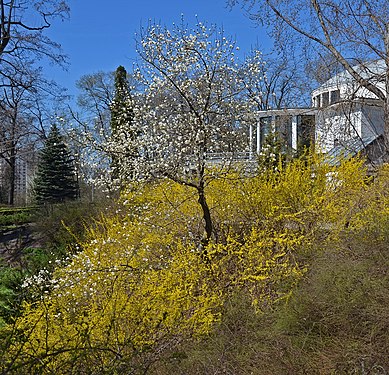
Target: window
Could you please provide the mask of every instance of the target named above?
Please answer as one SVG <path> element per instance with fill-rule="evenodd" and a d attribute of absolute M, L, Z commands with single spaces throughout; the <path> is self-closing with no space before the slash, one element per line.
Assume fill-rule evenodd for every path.
<path fill-rule="evenodd" d="M 310 147 L 314 137 L 315 129 L 315 115 L 298 115 L 297 118 L 297 148 L 302 149 Z"/>
<path fill-rule="evenodd" d="M 276 135 L 279 137 L 285 147 L 290 148 L 292 147 L 292 117 L 290 116 L 285 115 L 283 116 L 276 116 L 275 121 L 275 127 Z"/>
<path fill-rule="evenodd" d="M 340 90 L 333 90 L 335 91 L 331 91 L 330 96 L 330 100 L 331 104 L 336 103 L 340 101 Z"/>
<path fill-rule="evenodd" d="M 322 94 L 322 101 L 321 106 L 324 107 L 329 105 L 329 92 L 326 92 Z"/>

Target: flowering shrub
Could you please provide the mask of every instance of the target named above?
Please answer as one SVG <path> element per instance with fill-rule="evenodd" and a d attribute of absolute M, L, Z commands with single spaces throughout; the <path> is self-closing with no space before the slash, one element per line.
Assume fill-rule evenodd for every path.
<path fill-rule="evenodd" d="M 360 161 L 350 161 L 339 167 L 330 167 L 313 156 L 312 160 L 297 160 L 286 165 L 276 173 L 270 171 L 256 177 L 246 177 L 234 171 L 220 179 L 212 179 L 206 187 L 218 236 L 205 247 L 201 247 L 202 229 L 202 217 L 193 188 L 168 180 L 134 186 L 121 197 L 122 207 L 116 217 L 106 217 L 89 232 L 89 240 L 82 244 L 81 249 L 65 266 L 59 266 L 50 279 L 37 276 L 37 286 L 42 292 L 34 303 L 25 303 L 23 313 L 8 330 L 23 332 L 22 336 L 15 335 L 2 362 L 5 369 L 35 373 L 69 373 L 75 366 L 80 373 L 92 367 L 98 372 L 123 371 L 127 373 L 143 371 L 183 340 L 193 337 L 201 337 L 212 332 L 220 318 L 225 300 L 238 291 L 250 295 L 252 303 L 258 309 L 264 311 L 288 299 L 310 266 L 310 254 L 319 245 L 338 238 L 347 224 L 355 215 L 355 206 L 368 187 Z"/>

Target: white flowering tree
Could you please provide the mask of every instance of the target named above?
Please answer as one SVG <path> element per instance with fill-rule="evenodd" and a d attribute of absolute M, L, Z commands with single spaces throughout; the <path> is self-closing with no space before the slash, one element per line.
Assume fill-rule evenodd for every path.
<path fill-rule="evenodd" d="M 239 64 L 235 56 L 237 48 L 234 42 L 224 36 L 224 32 L 199 22 L 193 29 L 186 28 L 184 24 L 175 25 L 170 29 L 154 24 L 149 25 L 142 33 L 138 45 L 138 51 L 141 61 L 140 73 L 146 89 L 134 97 L 133 118 L 131 122 L 123 125 L 117 131 L 119 135 L 112 144 L 112 148 L 121 158 L 121 173 L 125 177 L 127 165 L 133 167 L 133 159 L 127 163 L 125 156 L 130 141 L 126 134 L 134 128 L 142 130 L 134 141 L 139 152 L 136 162 L 137 177 L 168 178 L 195 189 L 203 214 L 205 226 L 204 242 L 207 243 L 214 234 L 210 210 L 206 199 L 205 188 L 214 171 L 209 168 L 217 153 L 219 162 L 218 170 L 225 168 L 238 152 L 247 151 L 248 143 L 247 125 L 251 121 L 255 121 L 253 114 L 255 104 L 250 98 L 247 82 L 254 83 L 253 76 L 260 80 L 261 64 Z"/>

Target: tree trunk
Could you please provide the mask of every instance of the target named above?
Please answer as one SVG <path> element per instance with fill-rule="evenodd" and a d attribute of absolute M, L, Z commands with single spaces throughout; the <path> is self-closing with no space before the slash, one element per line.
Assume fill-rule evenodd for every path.
<path fill-rule="evenodd" d="M 384 148 L 385 146 L 384 155 L 384 161 L 387 162 L 389 161 L 389 66 L 387 67 L 386 76 L 386 99 L 384 103 L 384 134 L 383 132 L 384 140 Z"/>
<path fill-rule="evenodd" d="M 389 161 L 389 22 L 386 25 L 386 31 L 384 43 L 385 43 L 385 53 L 386 51 L 385 60 L 386 65 L 385 80 L 385 91 L 386 97 L 384 103 L 384 144 L 385 148 L 384 161 Z"/>
<path fill-rule="evenodd" d="M 209 207 L 206 200 L 204 188 L 204 182 L 205 181 L 201 180 L 198 187 L 197 186 L 198 196 L 198 202 L 200 205 L 202 209 L 203 213 L 203 217 L 205 225 L 205 236 L 202 241 L 202 245 L 204 246 L 208 245 L 210 239 L 211 239 L 213 232 L 213 227 L 211 215 Z"/>
<path fill-rule="evenodd" d="M 10 183 L 9 197 L 8 204 L 12 206 L 14 205 L 15 190 L 16 170 L 16 157 L 15 146 L 16 145 L 12 144 L 10 152 L 10 158 L 9 162 L 10 168 L 10 179 L 9 183 Z"/>

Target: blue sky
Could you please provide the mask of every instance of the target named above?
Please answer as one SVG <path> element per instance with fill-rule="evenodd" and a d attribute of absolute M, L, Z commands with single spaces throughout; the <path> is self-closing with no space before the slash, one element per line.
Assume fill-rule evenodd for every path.
<path fill-rule="evenodd" d="M 168 26 L 174 22 L 179 23 L 182 13 L 189 25 L 194 24 L 196 14 L 201 21 L 215 24 L 224 28 L 226 35 L 230 35 L 235 38 L 242 54 L 248 52 L 252 46 L 259 45 L 264 52 L 270 48 L 270 43 L 264 31 L 257 27 L 252 21 L 247 18 L 239 7 L 230 10 L 226 4 L 226 0 L 114 0 L 68 0 L 71 10 L 70 21 L 53 23 L 48 35 L 55 41 L 61 44 L 64 51 L 68 56 L 70 64 L 68 71 L 64 72 L 57 68 L 45 66 L 46 75 L 68 89 L 70 94 L 76 95 L 75 83 L 82 75 L 94 73 L 100 71 L 114 71 L 118 65 L 124 65 L 129 71 L 133 62 L 136 58 L 134 36 L 139 30 L 141 25 L 146 25 L 149 19 L 157 21 Z"/>

